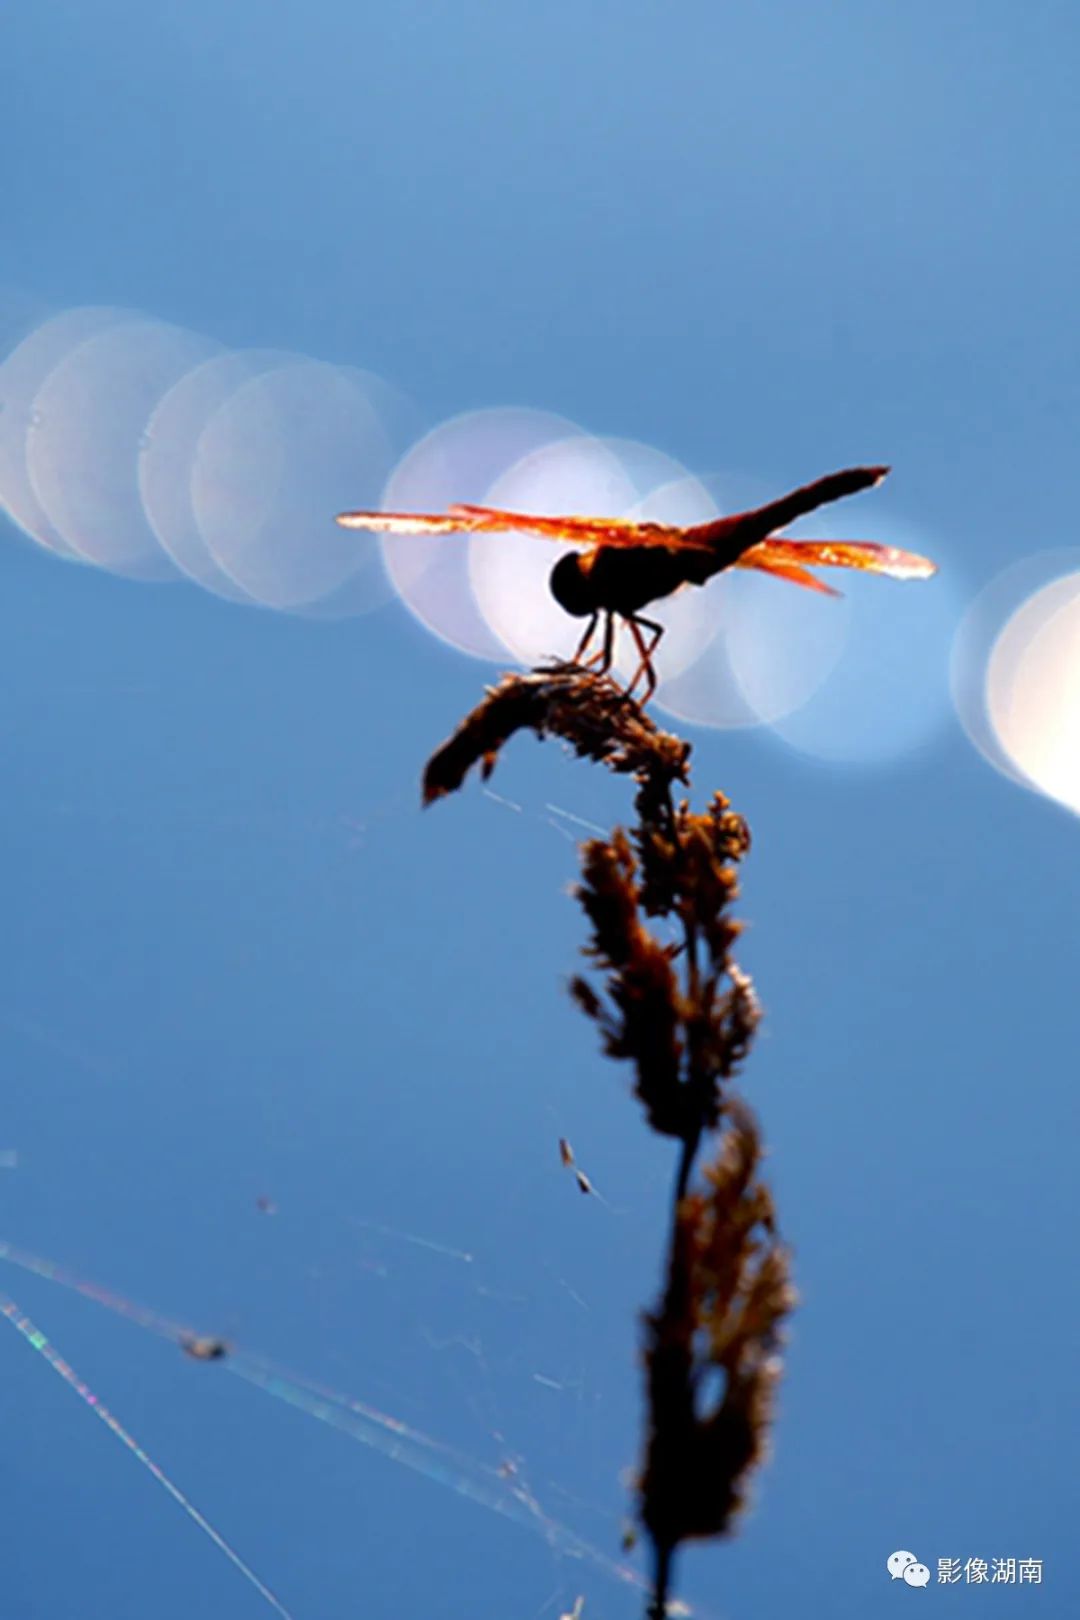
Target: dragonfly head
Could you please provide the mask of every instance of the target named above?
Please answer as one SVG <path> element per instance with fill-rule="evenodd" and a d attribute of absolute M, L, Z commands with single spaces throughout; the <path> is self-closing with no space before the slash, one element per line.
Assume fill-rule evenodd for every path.
<path fill-rule="evenodd" d="M 594 585 L 583 557 L 578 552 L 569 552 L 556 561 L 549 578 L 549 588 L 557 603 L 569 614 L 576 617 L 587 617 L 596 611 L 598 606 Z"/>

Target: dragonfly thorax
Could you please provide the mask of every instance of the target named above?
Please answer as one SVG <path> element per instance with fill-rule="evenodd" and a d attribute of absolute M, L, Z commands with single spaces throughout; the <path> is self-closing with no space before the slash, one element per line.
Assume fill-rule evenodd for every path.
<path fill-rule="evenodd" d="M 554 598 L 571 616 L 584 617 L 600 611 L 631 617 L 652 602 L 668 596 L 687 584 L 701 584 L 725 565 L 725 559 L 706 550 L 683 550 L 673 547 L 600 547 L 589 553 L 569 552 L 556 563 L 548 581 Z"/>

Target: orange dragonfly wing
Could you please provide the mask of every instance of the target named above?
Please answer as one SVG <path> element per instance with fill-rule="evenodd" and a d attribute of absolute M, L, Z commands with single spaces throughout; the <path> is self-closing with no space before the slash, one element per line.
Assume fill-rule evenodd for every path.
<path fill-rule="evenodd" d="M 563 515 L 552 517 L 524 514 L 506 510 L 466 504 L 451 506 L 450 511 L 478 519 L 486 531 L 524 530 L 553 540 L 588 546 L 638 547 L 643 546 L 669 547 L 684 544 L 685 528 L 651 522 L 642 522 L 610 517 Z"/>
<path fill-rule="evenodd" d="M 763 556 L 754 556 L 748 552 L 732 566 L 757 570 L 826 595 L 837 597 L 843 594 L 818 578 L 807 569 L 799 564 Z M 763 548 L 759 546 L 753 550 L 760 553 Z"/>
<path fill-rule="evenodd" d="M 379 512 L 348 512 L 338 515 L 336 521 L 344 527 L 386 533 L 413 533 L 434 534 L 527 532 L 541 537 L 585 547 L 671 547 L 686 544 L 684 528 L 608 517 L 567 516 L 550 517 L 466 504 L 455 504 L 443 514 L 414 514 Z M 702 549 L 698 544 L 691 543 L 693 549 Z"/>
<path fill-rule="evenodd" d="M 903 580 L 928 578 L 937 572 L 936 564 L 922 556 L 893 547 L 868 541 L 797 541 L 771 538 L 748 549 L 737 561 L 735 566 L 756 569 L 834 594 L 829 587 L 805 572 L 805 565 L 849 568 L 884 575 Z"/>
<path fill-rule="evenodd" d="M 338 514 L 335 521 L 345 528 L 392 534 L 451 534 L 481 531 L 485 526 L 478 518 L 466 513 L 451 511 L 443 514 L 399 513 L 380 511 L 351 511 Z"/>

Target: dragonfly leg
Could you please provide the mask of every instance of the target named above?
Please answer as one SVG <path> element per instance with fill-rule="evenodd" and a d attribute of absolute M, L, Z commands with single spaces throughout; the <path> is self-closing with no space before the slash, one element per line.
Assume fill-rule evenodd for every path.
<path fill-rule="evenodd" d="M 591 616 L 586 630 L 579 643 L 572 660 L 573 664 L 579 664 L 595 632 L 599 615 L 599 611 L 594 611 Z"/>
<path fill-rule="evenodd" d="M 646 682 L 646 688 L 641 701 L 646 704 L 656 690 L 657 678 L 652 658 L 664 634 L 664 626 L 658 623 L 639 616 L 628 616 L 627 622 L 640 657 L 639 665 L 624 692 L 628 698 L 644 674 Z M 642 628 L 653 633 L 647 645 L 642 634 Z"/>
<path fill-rule="evenodd" d="M 595 668 L 598 675 L 605 675 L 610 669 L 613 657 L 614 627 L 614 615 L 609 611 L 605 611 L 605 623 L 601 649 L 587 661 L 585 668 Z M 590 629 L 590 637 L 595 624 L 596 614 Z M 578 654 L 585 648 L 583 643 Z"/>
<path fill-rule="evenodd" d="M 602 655 L 597 671 L 602 675 L 607 674 L 611 667 L 613 659 L 613 653 L 615 622 L 614 613 L 607 611 L 604 632 Z"/>

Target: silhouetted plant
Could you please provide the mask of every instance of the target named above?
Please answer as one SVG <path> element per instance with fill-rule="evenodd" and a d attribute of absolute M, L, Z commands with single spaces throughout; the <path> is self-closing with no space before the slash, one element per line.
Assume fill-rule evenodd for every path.
<path fill-rule="evenodd" d="M 703 813 L 672 797 L 675 785 L 689 786 L 690 744 L 661 729 L 609 679 L 568 664 L 502 678 L 427 765 L 422 789 L 425 804 L 459 788 L 474 765 L 488 778 L 504 745 L 521 729 L 559 737 L 578 753 L 636 780 L 635 825 L 583 844 L 578 895 L 591 927 L 585 953 L 603 977 L 600 989 L 579 975 L 569 986 L 578 1006 L 598 1025 L 607 1055 L 633 1064 L 636 1094 L 652 1129 L 681 1143 L 674 1188 L 666 1273 L 658 1304 L 645 1318 L 647 1437 L 638 1485 L 638 1514 L 653 1547 L 655 1575 L 649 1615 L 658 1620 L 668 1612 L 674 1552 L 686 1540 L 727 1535 L 746 1504 L 749 1478 L 765 1456 L 780 1362 L 783 1322 L 795 1302 L 788 1255 L 779 1240 L 771 1194 L 761 1179 L 761 1139 L 751 1110 L 729 1088 L 749 1050 L 760 1015 L 752 984 L 731 955 L 741 927 L 730 912 L 738 894 L 737 865 L 751 847 L 748 827 L 718 792 Z M 667 941 L 647 925 L 650 918 L 669 919 L 678 937 Z M 707 1142 L 711 1155 L 703 1168 L 697 1162 Z"/>

